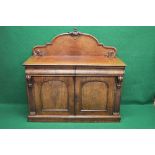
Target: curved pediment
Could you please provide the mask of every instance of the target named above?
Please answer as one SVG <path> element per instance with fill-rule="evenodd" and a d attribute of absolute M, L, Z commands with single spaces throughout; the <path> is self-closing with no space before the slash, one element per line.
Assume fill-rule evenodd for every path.
<path fill-rule="evenodd" d="M 102 44 L 99 43 L 96 38 L 91 35 L 79 32 L 76 30 L 73 31 L 75 32 L 72 32 L 61 34 L 57 36 L 49 43 L 43 46 L 37 46 L 33 48 L 33 55 L 38 56 L 60 56 L 64 55 L 71 56 L 79 56 L 83 55 L 92 56 L 98 56 L 111 57 L 115 57 L 116 53 L 116 49 L 112 47 L 107 47 Z"/>

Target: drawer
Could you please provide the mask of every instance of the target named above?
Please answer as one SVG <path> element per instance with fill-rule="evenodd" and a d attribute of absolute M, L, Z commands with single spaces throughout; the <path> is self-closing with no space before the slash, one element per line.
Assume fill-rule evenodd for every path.
<path fill-rule="evenodd" d="M 37 76 L 42 75 L 44 75 L 49 76 L 47 75 L 52 76 L 74 76 L 75 74 L 75 68 L 71 66 L 32 66 L 34 67 L 30 66 L 28 67 L 27 67 L 25 72 L 27 73 L 25 74 L 34 75 L 39 75 Z"/>
<path fill-rule="evenodd" d="M 123 75 L 125 71 L 124 68 L 114 67 L 113 68 L 109 67 L 93 67 L 87 66 L 89 67 L 83 66 L 84 67 L 80 66 L 82 67 L 76 67 L 76 76 L 92 76 L 90 75 L 94 76 L 92 75 L 99 76 L 116 76 Z"/>

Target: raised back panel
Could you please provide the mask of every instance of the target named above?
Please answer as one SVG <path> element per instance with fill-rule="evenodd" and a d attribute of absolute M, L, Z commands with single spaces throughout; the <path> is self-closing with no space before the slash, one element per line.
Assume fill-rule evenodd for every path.
<path fill-rule="evenodd" d="M 116 53 L 116 49 L 112 47 L 107 47 L 102 44 L 99 43 L 96 38 L 88 34 L 86 34 L 79 32 L 76 29 L 74 32 L 61 34 L 54 38 L 51 42 L 43 46 L 37 46 L 33 48 L 33 55 L 38 56 L 65 56 L 63 55 L 72 56 L 79 56 L 83 55 L 92 56 L 98 56 L 111 57 L 115 57 Z"/>

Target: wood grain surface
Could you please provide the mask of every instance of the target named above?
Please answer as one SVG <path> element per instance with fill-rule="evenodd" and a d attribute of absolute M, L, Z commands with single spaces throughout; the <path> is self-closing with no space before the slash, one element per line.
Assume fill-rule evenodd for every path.
<path fill-rule="evenodd" d="M 37 56 L 32 56 L 23 64 L 26 65 L 62 65 L 79 66 L 126 66 L 125 63 L 118 58 L 106 58 L 102 56 L 41 56 L 43 57 Z"/>
<path fill-rule="evenodd" d="M 29 110 L 28 121 L 50 121 L 54 122 L 58 121 L 87 122 L 116 122 L 120 121 L 120 108 L 121 90 L 124 73 L 126 64 L 123 61 L 116 57 L 116 49 L 112 47 L 108 47 L 99 43 L 95 37 L 76 31 L 59 35 L 53 39 L 50 43 L 43 46 L 37 46 L 33 48 L 33 55 L 24 63 L 26 76 L 28 100 L 29 102 Z"/>

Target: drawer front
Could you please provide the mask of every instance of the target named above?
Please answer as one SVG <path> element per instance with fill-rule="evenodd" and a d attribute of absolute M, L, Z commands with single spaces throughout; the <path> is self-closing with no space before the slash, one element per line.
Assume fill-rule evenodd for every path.
<path fill-rule="evenodd" d="M 75 74 L 75 68 L 71 66 L 29 66 L 31 67 L 26 67 L 26 74 L 30 75 L 41 76 L 74 76 Z"/>
<path fill-rule="evenodd" d="M 77 77 L 76 80 L 75 92 L 76 100 L 76 114 L 78 115 L 82 114 L 91 115 L 111 115 L 113 112 L 114 105 L 115 87 L 115 78 L 113 77 Z"/>
<path fill-rule="evenodd" d="M 120 67 L 100 67 L 98 66 L 99 67 L 86 66 L 88 67 L 84 66 L 83 67 L 81 66 L 82 67 L 78 66 L 76 68 L 76 76 L 114 76 L 123 75 L 124 73 L 124 68 Z"/>
<path fill-rule="evenodd" d="M 33 76 L 32 78 L 33 84 L 32 91 L 35 105 L 36 109 L 36 114 L 45 114 L 57 115 L 61 114 L 66 115 L 75 113 L 74 112 L 74 85 L 73 78 L 71 77 L 45 77 L 39 77 Z"/>
<path fill-rule="evenodd" d="M 29 66 L 31 67 L 26 67 L 26 73 L 27 75 L 44 76 L 116 76 L 123 75 L 125 71 L 124 68 L 120 67 L 101 67 L 81 66 L 83 67 L 77 66 Z"/>

